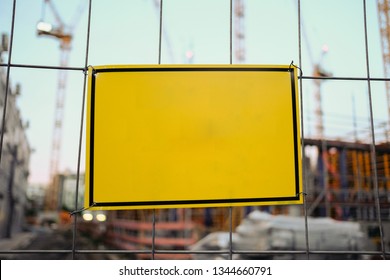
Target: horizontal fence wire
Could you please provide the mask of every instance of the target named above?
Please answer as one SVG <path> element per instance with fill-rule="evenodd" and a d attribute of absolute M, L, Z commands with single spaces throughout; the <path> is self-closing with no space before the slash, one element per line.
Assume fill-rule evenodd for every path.
<path fill-rule="evenodd" d="M 59 66 L 53 66 L 43 65 L 25 64 L 17 64 L 9 63 L 11 64 L 6 64 L 2 63 L 4 64 L 0 64 L 1 67 L 20 68 L 40 69 L 57 70 L 77 71 L 84 71 L 88 69 L 84 67 L 77 67 Z"/>
<path fill-rule="evenodd" d="M 205 255 L 244 255 L 302 255 L 308 252 L 305 250 L 272 250 L 266 251 L 228 250 L 198 250 L 194 251 L 188 250 L 139 250 L 116 250 L 112 249 L 90 250 L 76 249 L 73 253 L 80 254 L 144 254 L 157 255 L 162 254 L 175 255 L 173 254 L 198 255 L 200 254 Z M 380 251 L 351 251 L 347 250 L 337 251 L 311 250 L 310 249 L 309 254 L 326 255 L 367 255 L 380 256 L 384 253 Z M 74 250 L 71 249 L 67 250 L 0 250 L 0 254 L 8 254 L 6 255 L 15 254 L 72 254 Z M 390 252 L 386 251 L 385 254 L 390 257 Z"/>
<path fill-rule="evenodd" d="M 298 80 L 302 79 L 303 80 L 326 80 L 357 81 L 368 81 L 389 82 L 390 78 L 380 77 L 360 77 L 338 76 L 332 76 L 328 77 L 320 76 L 315 76 L 299 75 Z M 78 67 L 74 66 L 74 67 L 51 66 L 46 65 L 24 64 L 16 64 L 10 63 L 12 64 L 0 63 L 0 67 L 21 68 L 40 69 L 55 70 L 78 71 L 87 71 L 89 67 Z M 155 64 L 162 66 L 165 64 Z M 230 65 L 229 63 L 224 65 Z M 154 64 L 149 64 L 152 66 Z M 233 65 L 235 64 L 230 64 Z"/>

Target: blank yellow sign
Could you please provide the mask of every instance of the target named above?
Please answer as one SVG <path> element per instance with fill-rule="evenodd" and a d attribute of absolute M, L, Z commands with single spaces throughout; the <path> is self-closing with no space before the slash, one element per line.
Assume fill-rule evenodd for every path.
<path fill-rule="evenodd" d="M 260 205 L 301 203 L 301 159 L 299 121 L 299 111 L 296 67 L 287 66 L 242 66 L 234 65 L 200 66 L 162 65 L 132 66 L 112 66 L 90 67 L 88 74 L 86 193 L 85 206 L 94 209 L 129 209 Z"/>

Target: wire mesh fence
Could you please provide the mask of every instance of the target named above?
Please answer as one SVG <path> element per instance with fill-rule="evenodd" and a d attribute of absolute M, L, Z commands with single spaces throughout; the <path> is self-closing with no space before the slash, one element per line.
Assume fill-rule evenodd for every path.
<path fill-rule="evenodd" d="M 385 1 L 349 1 L 339 6 L 337 1 L 270 1 L 266 4 L 248 0 L 227 0 L 198 2 L 165 0 L 107 4 L 94 1 L 82 1 L 70 29 L 47 30 L 48 26 L 41 26 L 41 34 L 53 37 L 60 42 L 60 61 L 56 63 L 28 50 L 28 36 L 22 32 L 25 14 L 29 4 L 22 0 L 4 1 L 4 17 L 8 19 L 9 45 L 1 62 L 3 87 L 0 150 L 2 188 L 8 202 L 2 204 L 2 210 L 11 220 L 22 215 L 22 210 L 8 210 L 15 207 L 16 188 L 11 188 L 10 171 L 18 162 L 20 150 L 27 149 L 10 134 L 9 117 L 17 91 L 11 85 L 11 78 L 15 77 L 34 89 L 40 102 L 29 104 L 20 99 L 20 104 L 29 110 L 42 111 L 41 134 L 53 136 L 52 143 L 43 143 L 52 147 L 52 160 L 65 147 L 76 171 L 72 179 L 76 195 L 66 208 L 71 214 L 71 232 L 65 241 L 70 246 L 39 249 L 18 249 L 0 250 L 0 255 L 9 256 L 44 258 L 53 254 L 70 256 L 74 259 L 97 255 L 115 255 L 125 258 L 166 259 L 317 259 L 388 258 L 390 230 L 390 156 L 386 85 L 390 79 L 377 68 L 387 62 L 378 53 L 382 34 L 376 28 Z M 88 65 L 101 64 L 165 64 L 178 63 L 219 64 L 289 64 L 293 60 L 300 70 L 299 83 L 301 110 L 301 138 L 303 169 L 304 204 L 300 206 L 245 207 L 109 211 L 100 213 L 105 220 L 95 220 L 99 212 L 78 211 L 82 208 L 85 137 L 85 97 Z M 62 125 L 65 89 L 72 105 L 68 126 Z M 58 174 L 63 166 L 55 166 L 49 175 L 63 185 L 69 178 Z M 189 39 L 175 39 L 174 29 L 182 38 L 186 31 L 201 38 L 194 47 Z M 86 236 L 105 246 L 86 248 L 79 242 Z M 42 1 L 41 22 L 49 13 L 54 1 Z M 331 41 L 330 49 L 312 38 L 320 33 Z M 43 109 L 45 100 L 53 99 L 55 94 L 55 113 Z M 337 53 L 327 66 L 324 56 L 333 49 Z M 48 97 L 41 88 L 45 86 L 58 89 Z M 54 133 L 44 129 L 55 115 Z M 49 198 L 60 197 L 58 189 L 49 189 Z M 71 36 L 68 30 L 78 36 L 79 43 L 70 45 Z M 54 10 L 52 17 L 61 26 L 60 12 Z M 319 59 L 314 57 L 310 44 L 320 51 Z M 177 51 L 177 40 L 185 45 L 184 50 Z M 337 246 L 337 240 L 344 238 L 346 246 Z M 316 17 L 313 12 L 321 9 L 325 15 Z M 52 209 L 61 210 L 56 199 Z M 62 135 L 72 135 L 71 140 L 63 140 Z M 28 175 L 16 172 L 26 181 Z M 4 228 L 10 227 L 10 222 L 3 221 Z M 333 68 L 333 73 L 326 72 L 325 67 Z M 86 219 L 82 214 L 89 214 L 92 220 Z M 211 52 L 203 56 L 206 48 Z M 367 241 L 371 246 L 362 246 Z M 35 164 L 44 166 L 39 160 Z M 47 50 L 41 46 L 40 52 Z"/>

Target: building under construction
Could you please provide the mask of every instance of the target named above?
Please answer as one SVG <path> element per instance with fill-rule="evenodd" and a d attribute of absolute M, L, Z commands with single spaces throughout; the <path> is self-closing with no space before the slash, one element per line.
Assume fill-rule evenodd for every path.
<path fill-rule="evenodd" d="M 378 214 L 376 206 L 375 186 L 371 160 L 371 146 L 366 143 L 355 143 L 340 141 L 327 141 L 325 150 L 323 150 L 323 143 L 317 139 L 304 139 L 305 146 L 310 148 L 312 152 L 316 150 L 315 157 L 307 158 L 305 175 L 308 182 L 306 194 L 309 217 L 330 217 L 338 221 L 353 221 L 358 222 L 369 239 L 378 247 L 379 229 L 377 225 Z M 157 249 L 170 250 L 188 248 L 207 234 L 213 232 L 228 232 L 230 227 L 229 218 L 229 208 L 192 208 L 194 209 L 158 210 L 156 228 L 159 233 L 155 238 L 155 245 Z M 152 229 L 153 211 L 141 210 L 109 212 L 106 224 L 106 231 L 102 237 L 110 248 L 119 248 L 125 250 L 137 250 L 151 248 L 152 244 Z M 390 174 L 390 143 L 382 143 L 377 146 L 377 167 L 380 207 L 380 216 L 384 222 L 385 232 L 389 234 L 390 220 L 390 190 L 389 186 Z M 233 230 L 240 224 L 246 216 L 257 208 L 275 215 L 300 216 L 304 214 L 302 209 L 296 206 L 270 206 L 268 207 L 234 207 L 232 211 Z M 175 256 L 179 258 L 187 258 L 191 256 L 181 254 Z M 87 230 L 84 221 L 82 229 Z M 151 257 L 142 254 L 138 257 Z M 172 258 L 172 255 L 166 255 L 165 258 Z M 390 237 L 386 234 L 386 240 Z M 158 257 L 164 258 L 163 254 Z"/>

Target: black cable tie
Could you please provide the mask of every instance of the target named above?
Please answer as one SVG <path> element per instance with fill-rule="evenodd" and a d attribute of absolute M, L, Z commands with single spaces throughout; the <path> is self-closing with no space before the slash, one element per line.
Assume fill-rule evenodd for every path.
<path fill-rule="evenodd" d="M 87 207 L 84 207 L 78 210 L 75 210 L 69 213 L 71 217 L 72 216 L 76 214 L 80 213 L 89 209 L 95 206 L 96 204 L 97 203 L 93 203 L 93 204 Z"/>
<path fill-rule="evenodd" d="M 289 66 L 289 70 L 290 69 L 293 67 L 294 67 L 300 70 L 300 75 L 298 76 L 302 77 L 303 76 L 303 72 L 301 68 L 294 64 L 293 60 L 292 60 Z"/>
<path fill-rule="evenodd" d="M 292 60 L 289 66 L 289 69 L 293 68 L 291 67 L 296 65 L 293 64 L 293 60 Z"/>
<path fill-rule="evenodd" d="M 84 74 L 88 74 L 88 71 L 90 67 L 93 71 L 94 73 L 95 70 L 93 66 L 91 65 L 86 66 L 83 70 Z"/>

